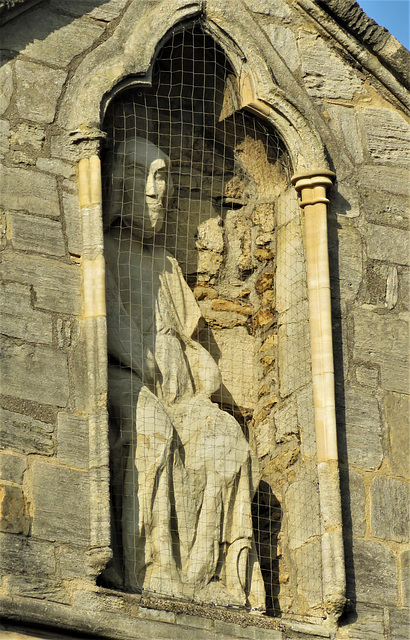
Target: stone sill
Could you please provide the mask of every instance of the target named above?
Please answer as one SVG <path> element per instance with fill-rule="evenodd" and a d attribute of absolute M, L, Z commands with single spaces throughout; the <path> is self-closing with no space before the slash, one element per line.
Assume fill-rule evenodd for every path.
<path fill-rule="evenodd" d="M 78 633 L 85 634 L 87 638 L 114 640 L 193 640 L 215 640 L 218 636 L 228 640 L 274 640 L 331 638 L 333 634 L 321 621 L 316 624 L 271 618 L 257 615 L 240 613 L 221 608 L 187 604 L 176 601 L 148 598 L 139 595 L 119 593 L 105 589 L 76 591 L 74 595 L 75 606 L 28 597 L 0 597 L 0 609 L 3 615 L 3 626 L 0 625 L 0 636 L 6 640 L 25 640 L 25 632 L 33 640 L 61 639 L 66 640 L 78 638 Z"/>

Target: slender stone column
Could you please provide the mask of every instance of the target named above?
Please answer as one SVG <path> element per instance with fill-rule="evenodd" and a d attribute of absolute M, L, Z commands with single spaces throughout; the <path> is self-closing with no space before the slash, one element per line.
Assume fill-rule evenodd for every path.
<path fill-rule="evenodd" d="M 83 152 L 86 157 L 81 157 L 77 164 L 78 191 L 81 214 L 83 246 L 82 256 L 83 300 L 82 326 L 87 360 L 87 389 L 89 424 L 90 521 L 90 537 L 91 541 L 90 560 L 90 575 L 95 576 L 104 568 L 112 553 L 110 547 L 109 455 L 107 402 L 107 358 L 105 292 L 105 267 L 103 251 L 102 195 L 101 184 L 101 164 L 97 153 L 99 145 L 98 136 L 94 136 L 85 140 Z"/>
<path fill-rule="evenodd" d="M 326 191 L 332 184 L 336 174 L 328 170 L 322 170 L 293 175 L 292 182 L 300 197 L 300 204 L 303 213 L 304 239 L 306 255 L 313 387 L 321 519 L 323 531 L 322 542 L 323 585 L 325 604 L 330 620 L 336 621 L 342 611 L 345 600 L 345 576 L 340 489 L 339 477 L 334 384 L 334 371 L 332 339 L 331 302 L 328 249 L 327 226 L 327 203 Z"/>

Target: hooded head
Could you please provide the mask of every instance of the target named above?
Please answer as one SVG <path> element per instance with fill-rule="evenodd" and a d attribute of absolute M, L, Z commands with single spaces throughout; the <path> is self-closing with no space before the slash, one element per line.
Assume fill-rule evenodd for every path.
<path fill-rule="evenodd" d="M 172 182 L 170 174 L 170 159 L 157 146 L 142 137 L 133 137 L 115 146 L 113 155 L 111 192 L 107 202 L 105 228 L 110 227 L 114 219 L 119 219 L 121 225 L 129 227 L 134 234 L 147 238 L 151 237 L 161 229 L 167 209 L 168 199 L 172 194 Z"/>

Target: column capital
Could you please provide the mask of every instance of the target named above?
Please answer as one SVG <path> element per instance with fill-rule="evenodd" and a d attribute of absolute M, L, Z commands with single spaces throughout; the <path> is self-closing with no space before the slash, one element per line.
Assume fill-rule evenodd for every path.
<path fill-rule="evenodd" d="M 107 137 L 107 134 L 101 130 L 96 125 L 95 127 L 84 125 L 70 132 L 69 136 L 71 144 L 77 147 L 76 153 L 77 161 L 83 158 L 88 158 L 93 155 L 99 155 L 101 144 L 103 140 Z"/>
<path fill-rule="evenodd" d="M 322 203 L 327 205 L 329 201 L 326 197 L 326 190 L 333 185 L 336 176 L 335 173 L 327 169 L 319 169 L 310 171 L 297 173 L 290 179 L 297 192 L 299 193 L 300 199 L 299 203 L 301 208 L 311 205 Z"/>

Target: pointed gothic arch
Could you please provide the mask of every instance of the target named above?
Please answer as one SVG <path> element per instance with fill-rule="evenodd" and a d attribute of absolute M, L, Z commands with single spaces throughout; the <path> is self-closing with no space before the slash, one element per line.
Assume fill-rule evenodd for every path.
<path fill-rule="evenodd" d="M 289 99 L 284 90 L 274 81 L 269 58 L 276 55 L 264 34 L 244 10 L 243 20 L 238 20 L 232 3 L 224 4 L 223 15 L 220 9 L 220 2 L 216 0 L 203 5 L 178 1 L 167 2 L 166 13 L 141 3 L 132 3 L 113 37 L 85 58 L 68 84 L 65 102 L 58 119 L 62 138 L 69 138 L 78 151 L 80 203 L 83 211 L 84 331 L 89 355 L 90 405 L 91 539 L 93 543 L 89 561 L 97 574 L 104 568 L 111 553 L 110 544 L 109 471 L 106 403 L 105 348 L 106 339 L 104 294 L 99 153 L 100 140 L 105 136 L 100 126 L 106 109 L 115 95 L 133 86 L 151 86 L 152 70 L 157 54 L 172 32 L 184 21 L 201 18 L 205 29 L 226 53 L 237 79 L 236 91 L 237 107 L 261 118 L 281 136 L 289 152 L 297 189 L 302 192 L 302 207 L 313 207 L 319 204 L 326 206 L 322 185 L 330 183 L 325 147 L 317 130 L 306 115 L 310 112 L 308 106 L 300 104 L 301 96 L 296 94 Z M 296 507 L 310 483 L 318 483 L 320 491 L 317 495 L 318 515 L 326 520 L 325 533 L 315 525 L 303 541 L 292 548 L 295 570 L 299 575 L 323 561 L 328 578 L 324 580 L 324 590 L 311 596 L 305 582 L 303 597 L 313 609 L 319 606 L 330 615 L 339 615 L 343 601 L 344 573 L 340 566 L 343 551 L 338 538 L 335 542 L 329 532 L 335 523 L 326 512 L 328 502 L 340 498 L 336 475 L 329 474 L 327 465 L 317 477 L 299 478 L 299 489 L 289 489 L 286 499 L 286 512 L 296 517 Z M 288 318 L 294 310 L 307 340 L 307 329 L 311 319 L 302 299 L 294 299 L 294 309 L 284 295 L 279 341 L 282 352 L 286 352 L 292 338 L 294 320 Z M 282 244 L 296 242 L 303 252 L 302 231 L 297 204 L 295 199 L 283 221 Z M 313 413 L 313 403 L 308 388 L 311 355 L 310 350 L 302 366 L 306 380 L 305 414 Z M 284 278 L 297 254 L 285 251 L 277 276 Z M 293 392 L 299 391 L 298 383 L 291 380 L 288 386 L 282 385 L 284 404 L 293 402 Z M 279 72 L 283 64 L 276 56 Z M 322 188 L 321 195 L 315 194 L 315 188 Z M 150 28 L 153 23 L 157 24 L 157 30 Z M 306 289 L 301 297 L 306 299 Z M 309 546 L 311 540 L 318 544 Z M 323 177 L 314 183 L 317 176 Z"/>

